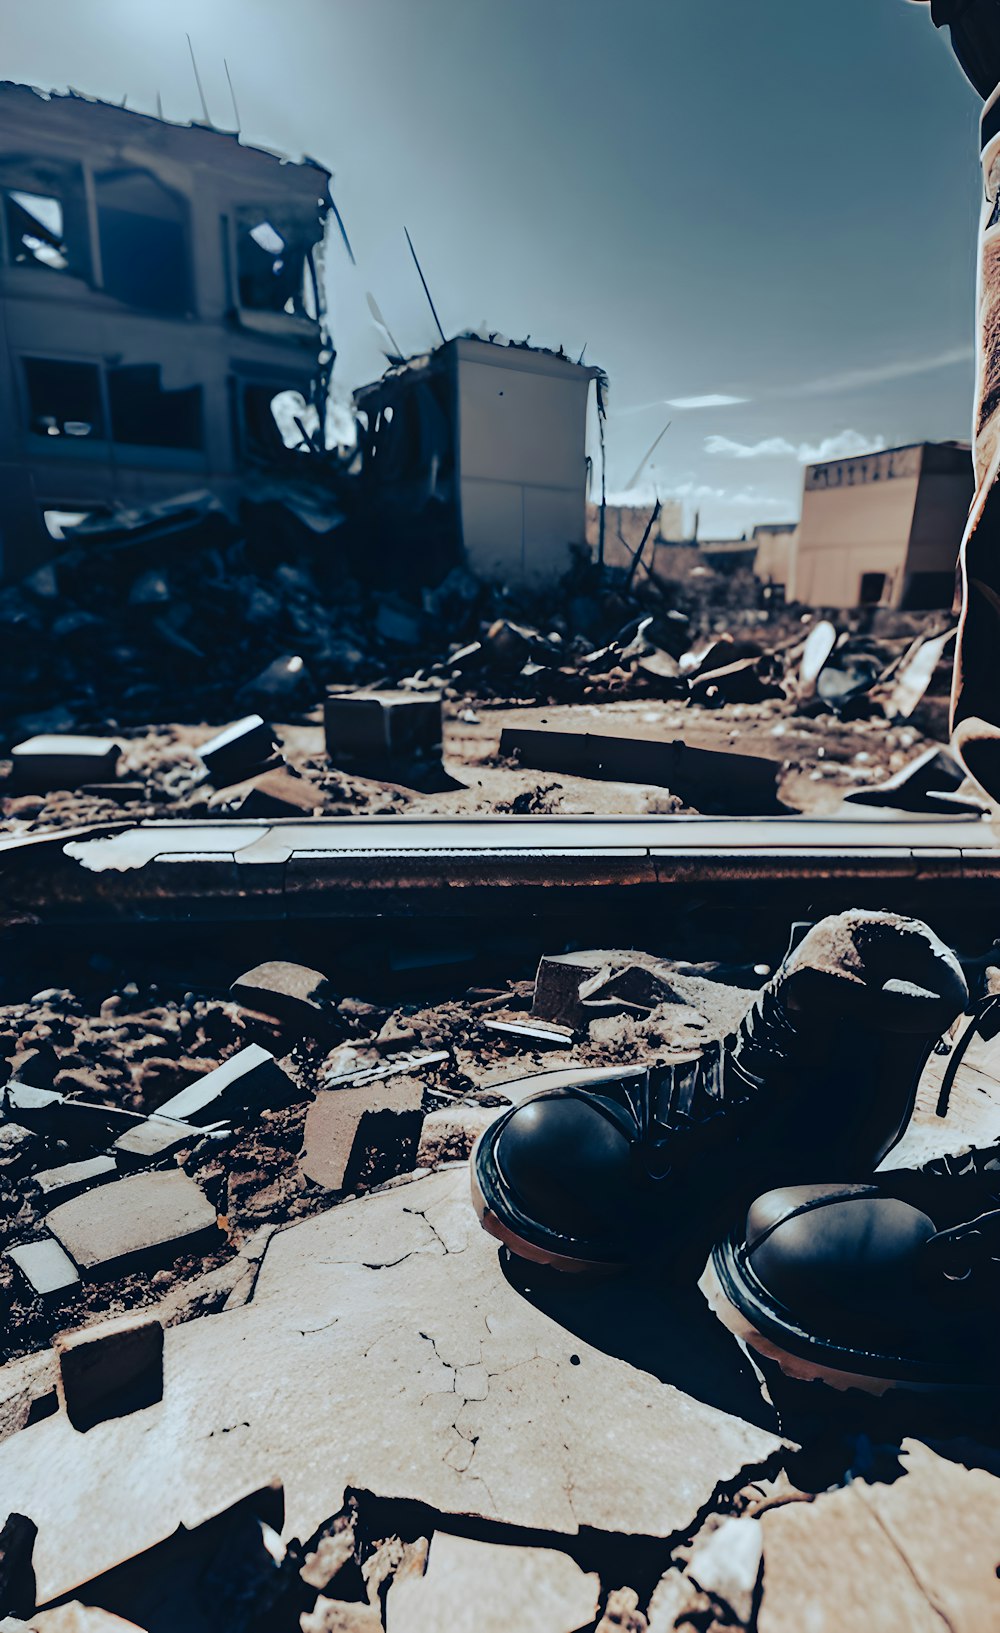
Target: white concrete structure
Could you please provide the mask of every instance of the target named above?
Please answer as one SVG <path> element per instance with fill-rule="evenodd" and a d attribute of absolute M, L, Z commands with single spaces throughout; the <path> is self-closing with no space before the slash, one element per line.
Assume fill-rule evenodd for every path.
<path fill-rule="evenodd" d="M 541 582 L 558 577 L 570 567 L 573 547 L 586 547 L 586 417 L 590 382 L 601 373 L 545 350 L 496 344 L 476 338 L 458 338 L 423 357 L 402 364 L 354 395 L 370 421 L 365 474 L 369 495 L 390 531 L 396 520 L 412 529 L 415 515 L 427 523 L 426 549 L 444 565 L 450 551 L 463 550 L 468 567 L 484 578 L 511 583 Z"/>
<path fill-rule="evenodd" d="M 0 578 L 18 576 L 58 549 L 59 515 L 141 506 L 207 487 L 225 500 L 237 498 L 252 467 L 289 457 L 270 405 L 282 391 L 297 392 L 308 403 L 319 351 L 321 279 L 315 256 L 329 202 L 327 172 L 310 161 L 295 165 L 203 125 L 175 125 L 76 95 L 45 95 L 26 86 L 2 84 L 0 88 L 0 305 L 4 316 L 0 401 Z"/>
<path fill-rule="evenodd" d="M 974 487 L 969 445 L 958 443 L 923 443 L 807 467 L 791 598 L 819 607 L 852 607 L 867 604 L 916 609 L 952 606 L 958 551 Z"/>

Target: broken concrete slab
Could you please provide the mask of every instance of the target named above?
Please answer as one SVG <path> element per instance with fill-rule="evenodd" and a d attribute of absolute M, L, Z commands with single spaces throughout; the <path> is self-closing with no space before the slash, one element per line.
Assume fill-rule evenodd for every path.
<path fill-rule="evenodd" d="M 100 1422 L 151 1406 L 163 1397 L 163 1328 L 159 1320 L 144 1313 L 132 1313 L 73 1331 L 57 1334 L 52 1344 L 59 1362 L 58 1389 L 59 1400 L 74 1428 L 84 1433 Z"/>
<path fill-rule="evenodd" d="M 442 738 L 442 699 L 439 693 L 396 691 L 363 691 L 328 696 L 323 710 L 326 752 L 335 765 L 374 772 L 416 760 L 435 760 L 440 757 Z"/>
<path fill-rule="evenodd" d="M 377 1145 L 386 1153 L 398 1148 L 398 1173 L 414 1166 L 420 1134 L 423 1093 L 421 1082 L 404 1074 L 381 1080 L 376 1090 L 368 1084 L 319 1090 L 306 1115 L 300 1166 L 304 1176 L 330 1190 L 351 1189 L 352 1155 L 367 1146 Z"/>
<path fill-rule="evenodd" d="M 399 1574 L 389 1588 L 386 1601 L 386 1633 L 439 1633 L 444 1627 L 453 1633 L 573 1633 L 595 1621 L 600 1587 L 597 1573 L 585 1573 L 569 1555 L 549 1548 L 497 1544 L 436 1531 L 431 1539 L 425 1575 Z"/>
<path fill-rule="evenodd" d="M 287 1104 L 298 1092 L 273 1055 L 259 1044 L 250 1044 L 225 1061 L 217 1068 L 192 1082 L 157 1108 L 160 1118 L 203 1124 L 225 1114 Z"/>
<path fill-rule="evenodd" d="M 916 1441 L 902 1442 L 903 1475 L 891 1483 L 869 1484 L 857 1479 L 808 1503 L 796 1502 L 767 1510 L 760 1519 L 764 1537 L 763 1590 L 757 1625 L 760 1633 L 843 1633 L 844 1628 L 880 1625 L 921 1633 L 939 1633 L 943 1626 L 957 1633 L 977 1633 L 1000 1623 L 1000 1582 L 997 1577 L 997 1514 L 1000 1510 L 1000 1479 L 986 1471 L 950 1462 Z"/>
<path fill-rule="evenodd" d="M 279 767 L 217 791 L 208 801 L 208 810 L 249 819 L 310 816 L 322 807 L 324 794 L 310 779 L 294 774 L 287 767 Z"/>
<path fill-rule="evenodd" d="M 231 724 L 198 748 L 197 752 L 212 782 L 218 787 L 238 782 L 266 763 L 275 752 L 275 740 L 273 730 L 259 714 L 251 714 Z"/>
<path fill-rule="evenodd" d="M 332 1006 L 335 999 L 327 979 L 321 972 L 303 965 L 285 961 L 270 961 L 255 966 L 237 978 L 230 987 L 230 993 L 236 1002 L 275 1018 L 298 1036 L 317 1037 L 328 1031 L 333 1021 Z"/>
<path fill-rule="evenodd" d="M 697 810 L 751 815 L 773 813 L 780 809 L 776 794 L 780 762 L 758 756 L 692 747 L 681 740 L 664 741 L 652 738 L 535 728 L 505 727 L 501 734 L 499 753 L 503 758 L 514 758 L 531 769 L 618 781 L 647 783 L 666 788 Z"/>
<path fill-rule="evenodd" d="M 80 1270 L 94 1277 L 104 1277 L 143 1265 L 168 1263 L 182 1251 L 199 1251 L 220 1240 L 216 1212 L 198 1185 L 181 1170 L 132 1175 L 61 1204 L 47 1216 L 46 1225 Z"/>
<path fill-rule="evenodd" d="M 113 780 L 122 749 L 120 743 L 111 738 L 57 734 L 35 736 L 15 745 L 11 751 L 12 779 L 18 789 L 42 792 L 51 790 L 76 788 L 82 784 Z"/>
<path fill-rule="evenodd" d="M 91 1158 L 36 1172 L 33 1176 L 34 1183 L 41 1189 L 46 1200 L 68 1200 L 70 1196 L 108 1179 L 119 1172 L 113 1156 L 98 1155 Z"/>
<path fill-rule="evenodd" d="M 180 1522 L 192 1527 L 280 1472 L 287 1500 L 283 1536 L 307 1538 L 343 1506 L 346 1486 L 424 1503 L 438 1511 L 572 1535 L 583 1529 L 665 1538 L 685 1532 L 718 1489 L 764 1464 L 782 1450 L 780 1440 L 573 1334 L 515 1290 L 469 1206 L 466 1173 L 449 1170 L 348 1202 L 275 1234 L 268 1246 L 252 1300 L 241 1308 L 171 1328 L 165 1336 L 163 1401 L 146 1413 L 100 1424 L 83 1437 L 58 1413 L 0 1443 L 0 1486 L 6 1503 L 33 1516 L 40 1530 L 33 1558 L 44 1603 L 173 1534 Z M 317 1423 L 335 1426 L 316 1456 Z"/>
<path fill-rule="evenodd" d="M 79 1284 L 80 1277 L 75 1265 L 65 1252 L 59 1242 L 50 1237 L 8 1249 L 6 1255 L 15 1265 L 27 1281 L 32 1294 L 44 1299 L 65 1294 Z"/>
<path fill-rule="evenodd" d="M 748 1516 L 730 1516 L 722 1519 L 716 1527 L 699 1536 L 687 1565 L 687 1573 L 696 1586 L 720 1604 L 724 1617 L 746 1625 L 750 1624 L 763 1562 L 763 1534 L 759 1520 Z"/>

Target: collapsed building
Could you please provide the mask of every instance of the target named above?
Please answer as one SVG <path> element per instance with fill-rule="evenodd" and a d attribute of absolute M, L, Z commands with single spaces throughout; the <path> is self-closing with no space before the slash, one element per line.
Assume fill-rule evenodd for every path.
<path fill-rule="evenodd" d="M 451 339 L 429 354 L 399 362 L 375 382 L 357 389 L 354 398 L 367 419 L 363 475 L 364 503 L 385 561 L 402 578 L 418 574 L 423 582 L 434 582 L 461 559 L 482 579 L 534 584 L 559 579 L 573 566 L 573 552 L 586 548 L 586 424 L 590 383 L 602 379 L 601 372 L 552 350 L 467 336 Z"/>
<path fill-rule="evenodd" d="M 178 125 L 74 94 L 50 95 L 9 82 L 0 86 L 0 295 L 5 315 L 6 366 L 0 372 L 0 578 L 22 577 L 56 551 L 65 526 L 82 517 L 155 503 L 193 489 L 209 489 L 226 503 L 236 500 L 257 468 L 293 457 L 292 449 L 308 440 L 332 355 L 321 351 L 323 307 L 321 244 L 329 201 L 329 173 L 310 159 L 296 164 L 202 124 Z"/>

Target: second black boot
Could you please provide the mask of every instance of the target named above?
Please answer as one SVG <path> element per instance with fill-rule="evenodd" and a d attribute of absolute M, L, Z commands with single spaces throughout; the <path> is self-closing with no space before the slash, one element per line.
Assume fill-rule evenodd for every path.
<path fill-rule="evenodd" d="M 484 1228 L 520 1257 L 567 1271 L 608 1271 L 651 1258 L 681 1274 L 698 1272 L 720 1227 L 759 1193 L 783 1183 L 801 1183 L 833 1173 L 865 1180 L 907 1128 L 921 1071 L 932 1047 L 963 1009 L 969 994 L 956 956 L 921 921 L 859 909 L 827 918 L 810 930 L 750 1007 L 735 1034 L 695 1055 L 647 1071 L 637 1067 L 595 1092 L 580 1086 L 543 1091 L 508 1111 L 484 1133 L 471 1156 L 473 1201 Z"/>

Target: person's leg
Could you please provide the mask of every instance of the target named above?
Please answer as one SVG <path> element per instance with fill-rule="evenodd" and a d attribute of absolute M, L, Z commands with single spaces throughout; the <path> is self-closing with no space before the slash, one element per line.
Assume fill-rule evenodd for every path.
<path fill-rule="evenodd" d="M 984 184 L 977 291 L 977 370 L 973 428 L 975 494 L 960 555 L 962 606 L 956 650 L 951 705 L 952 744 L 967 769 L 993 799 L 1000 799 L 1000 92 L 1000 0 L 931 0 L 930 15 L 936 26 L 948 28 L 953 49 L 967 77 L 986 102 L 982 119 L 982 159 Z"/>

